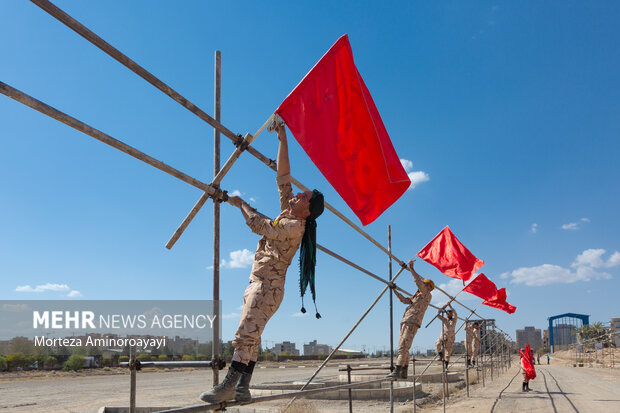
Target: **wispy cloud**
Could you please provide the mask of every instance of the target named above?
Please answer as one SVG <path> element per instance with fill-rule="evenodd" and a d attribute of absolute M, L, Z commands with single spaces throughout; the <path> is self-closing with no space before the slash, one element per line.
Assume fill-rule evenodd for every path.
<path fill-rule="evenodd" d="M 537 233 L 538 229 L 538 225 L 537 223 L 533 223 L 530 230 L 531 233 Z"/>
<path fill-rule="evenodd" d="M 580 219 L 580 220 L 576 222 L 572 222 L 565 224 L 564 224 L 560 227 L 565 230 L 576 230 L 580 229 L 581 225 L 584 223 L 589 223 L 590 219 L 585 217 Z"/>
<path fill-rule="evenodd" d="M 82 295 L 82 293 L 76 290 L 71 290 L 67 295 L 67 297 L 81 297 Z"/>
<path fill-rule="evenodd" d="M 421 171 L 413 171 L 413 161 L 405 159 L 400 159 L 401 164 L 407 173 L 411 181 L 411 184 L 408 190 L 414 189 L 418 184 L 429 181 L 430 179 L 429 175 L 425 172 Z"/>
<path fill-rule="evenodd" d="M 47 284 L 38 285 L 34 288 L 29 285 L 17 286 L 15 289 L 16 292 L 39 293 L 50 291 L 67 291 L 71 289 L 67 284 L 63 284 L 45 283 Z"/>
<path fill-rule="evenodd" d="M 598 271 L 599 268 L 612 268 L 620 265 L 620 252 L 615 252 L 606 259 L 602 258 L 606 251 L 602 249 L 588 249 L 579 254 L 569 268 L 556 265 L 548 264 L 532 267 L 523 267 L 507 273 L 502 274 L 499 278 L 512 278 L 511 283 L 516 284 L 523 284 L 527 286 L 544 286 L 553 284 L 568 283 L 572 283 L 580 281 L 584 282 L 601 279 L 609 279 L 613 276 L 605 272 Z"/>
<path fill-rule="evenodd" d="M 240 317 L 240 314 L 238 313 L 230 313 L 228 314 L 224 314 L 220 317 L 223 319 L 232 319 Z"/>
<path fill-rule="evenodd" d="M 304 317 L 308 315 L 308 312 L 304 313 L 300 312 L 296 312 L 291 315 L 293 317 Z"/>
<path fill-rule="evenodd" d="M 234 190 L 228 194 L 231 196 L 242 196 L 242 193 L 237 189 Z"/>
<path fill-rule="evenodd" d="M 446 283 L 442 283 L 437 286 L 452 296 L 454 296 L 460 292 L 464 287 L 462 281 L 459 279 L 452 279 Z M 438 291 L 433 293 L 432 303 L 438 306 L 442 306 L 448 302 L 449 298 L 442 293 Z M 462 294 L 458 296 L 458 300 L 464 300 L 471 299 L 474 297 L 467 294 Z M 475 274 L 470 281 L 474 279 L 477 274 Z"/>

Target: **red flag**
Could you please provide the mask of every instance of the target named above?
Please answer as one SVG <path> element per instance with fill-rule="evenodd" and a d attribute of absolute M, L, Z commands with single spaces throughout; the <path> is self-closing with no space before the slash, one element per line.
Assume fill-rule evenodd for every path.
<path fill-rule="evenodd" d="M 464 285 L 470 278 L 484 263 L 484 261 L 478 259 L 461 243 L 451 231 L 447 225 L 442 231 L 417 254 L 422 259 L 436 267 L 445 275 L 462 280 Z"/>
<path fill-rule="evenodd" d="M 276 111 L 284 120 L 296 139 L 321 172 L 359 218 L 364 226 L 371 223 L 396 201 L 410 186 L 411 182 L 398 157 L 372 98 L 355 65 L 348 38 L 345 34 L 329 50 L 293 90 Z"/>
<path fill-rule="evenodd" d="M 526 344 L 523 350 L 519 349 L 521 356 L 521 363 L 524 370 L 526 374 L 526 380 L 531 380 L 536 378 L 536 374 L 532 355 L 530 345 Z"/>
<path fill-rule="evenodd" d="M 485 300 L 493 299 L 497 292 L 497 288 L 495 284 L 491 281 L 482 273 L 481 273 L 464 288 L 463 290 Z"/>
<path fill-rule="evenodd" d="M 507 296 L 505 287 L 497 290 L 496 296 L 490 299 L 485 300 L 482 304 L 496 308 L 504 311 L 510 314 L 514 313 L 516 311 L 516 307 L 506 302 L 506 298 Z"/>

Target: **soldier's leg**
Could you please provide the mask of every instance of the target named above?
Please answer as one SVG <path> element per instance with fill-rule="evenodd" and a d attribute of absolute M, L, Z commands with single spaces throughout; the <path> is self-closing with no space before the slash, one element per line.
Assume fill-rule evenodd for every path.
<path fill-rule="evenodd" d="M 450 338 L 447 338 L 444 342 L 444 350 L 445 352 L 444 357 L 444 361 L 449 362 L 453 350 L 454 338 L 454 337 Z"/>

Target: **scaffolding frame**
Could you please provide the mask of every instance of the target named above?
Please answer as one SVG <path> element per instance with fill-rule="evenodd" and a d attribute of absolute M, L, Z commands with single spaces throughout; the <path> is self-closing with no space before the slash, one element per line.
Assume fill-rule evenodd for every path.
<path fill-rule="evenodd" d="M 179 179 L 199 189 L 204 192 L 166 244 L 166 248 L 171 249 L 192 220 L 210 197 L 214 202 L 213 252 L 214 274 L 213 284 L 214 316 L 219 319 L 219 267 L 220 203 L 227 200 L 228 194 L 220 188 L 220 183 L 242 153 L 247 151 L 271 169 L 276 171 L 276 163 L 250 145 L 273 119 L 272 114 L 255 134 L 236 135 L 221 123 L 221 52 L 215 51 L 215 88 L 214 98 L 215 118 L 209 115 L 172 88 L 73 18 L 48 0 L 30 0 L 52 16 L 154 86 L 214 128 L 214 179 L 207 184 L 134 148 L 91 126 L 1 81 L 0 88 L 1 93 L 23 104 Z M 278 396 L 268 396 L 252 399 L 251 403 L 317 393 L 336 389 L 360 387 L 371 382 L 365 382 L 312 390 L 304 390 L 358 326 L 391 286 L 408 295 L 412 294 L 393 283 L 408 266 L 393 254 L 391 248 L 391 227 L 388 228 L 388 249 L 327 202 L 324 206 L 388 256 L 389 266 L 387 280 L 358 265 L 321 245 L 317 245 L 318 249 L 371 277 L 385 284 L 383 290 L 340 343 L 323 362 L 300 391 Z M 218 371 L 225 366 L 219 355 L 219 325 L 215 322 L 212 345 L 213 357 L 210 363 L 213 373 L 213 383 L 218 384 Z M 130 353 L 130 412 L 135 413 L 136 373 L 139 367 L 134 348 Z M 220 169 L 220 133 L 229 138 L 237 147 Z M 220 410 L 228 406 L 242 403 L 229 402 L 216 405 L 202 405 L 166 411 L 197 411 Z M 474 314 L 484 320 L 479 314 L 439 287 L 434 288 L 470 312 L 466 319 L 459 317 L 465 323 Z M 390 322 L 390 368 L 393 369 L 393 323 Z M 309 189 L 291 176 L 291 183 L 305 192 Z M 401 266 L 400 271 L 392 278 L 392 259 Z M 415 399 L 415 386 L 417 378 L 421 377 L 435 359 L 433 359 L 420 375 L 415 375 L 415 359 L 413 389 Z M 393 317 L 392 291 L 390 289 L 390 321 Z M 390 396 L 390 407 L 393 411 L 393 398 Z M 386 378 L 372 382 L 392 381 Z M 447 391 L 444 391 L 444 410 Z M 447 385 L 443 371 L 443 384 Z M 508 337 L 506 333 L 499 329 L 503 336 Z M 430 304 L 435 310 L 440 307 Z"/>

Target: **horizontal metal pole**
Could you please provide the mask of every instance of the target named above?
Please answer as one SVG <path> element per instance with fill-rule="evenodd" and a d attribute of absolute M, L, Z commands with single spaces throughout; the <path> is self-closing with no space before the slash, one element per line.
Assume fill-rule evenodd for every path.
<path fill-rule="evenodd" d="M 235 141 L 239 138 L 235 134 L 169 86 L 124 54 L 62 10 L 49 1 L 45 0 L 30 0 L 35 4 L 103 51 L 138 75 L 186 108 L 226 136 Z"/>
<path fill-rule="evenodd" d="M 215 404 L 207 404 L 197 405 L 180 408 L 164 410 L 155 413 L 171 413 L 175 412 L 194 413 L 222 409 L 226 407 L 240 405 L 250 404 L 281 399 L 292 397 L 305 397 L 310 395 L 319 394 L 324 392 L 355 388 L 377 383 L 392 381 L 393 379 L 385 378 L 368 381 L 334 386 L 316 389 L 292 392 L 274 395 L 254 397 L 250 402 L 239 402 L 233 401 Z"/>
<path fill-rule="evenodd" d="M 219 189 L 214 188 L 210 185 L 202 182 L 136 149 L 70 116 L 26 94 L 0 81 L 0 93 L 9 97 L 79 131 L 119 150 L 158 169 L 171 175 L 187 183 L 204 191 L 210 195 L 215 195 L 219 193 Z"/>
<path fill-rule="evenodd" d="M 155 367 L 159 368 L 188 367 L 211 367 L 211 361 L 139 361 L 140 367 Z M 129 367 L 129 362 L 121 362 L 119 367 Z"/>

